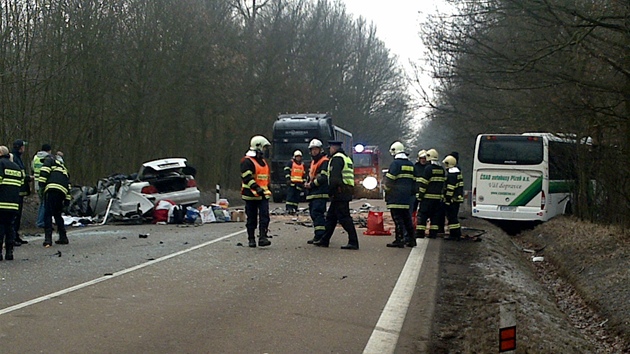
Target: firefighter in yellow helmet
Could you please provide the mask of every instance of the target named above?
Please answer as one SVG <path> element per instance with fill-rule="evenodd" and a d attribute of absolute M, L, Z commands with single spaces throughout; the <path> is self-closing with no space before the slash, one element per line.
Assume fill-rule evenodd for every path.
<path fill-rule="evenodd" d="M 429 235 L 430 238 L 437 238 L 438 226 L 434 223 L 438 218 L 442 201 L 442 197 L 445 180 L 445 171 L 439 164 L 438 160 L 439 156 L 435 149 L 431 149 L 427 151 L 426 156 L 429 163 L 425 168 L 424 172 L 419 179 L 418 199 L 420 203 L 420 209 L 418 221 L 416 227 L 416 238 L 425 238 L 426 224 L 429 219 L 432 221 L 430 226 Z"/>
<path fill-rule="evenodd" d="M 461 237 L 461 226 L 458 217 L 459 209 L 464 200 L 463 190 L 464 184 L 462 172 L 457 165 L 457 159 L 453 156 L 449 154 L 442 162 L 446 170 L 446 179 L 444 193 L 444 200 L 446 215 L 448 221 L 449 231 L 449 235 L 448 239 L 458 241 Z"/>
<path fill-rule="evenodd" d="M 397 141 L 392 144 L 390 148 L 390 153 L 394 158 L 385 176 L 384 182 L 385 190 L 385 200 L 395 224 L 395 240 L 391 243 L 387 244 L 387 247 L 392 247 L 403 248 L 406 246 L 411 247 L 415 247 L 416 243 L 413 224 L 409 210 L 412 202 L 412 198 L 415 194 L 415 184 L 414 165 L 408 158 L 404 150 L 404 145 Z"/>
<path fill-rule="evenodd" d="M 313 244 L 320 247 L 328 247 L 337 223 L 340 223 L 348 235 L 348 243 L 340 248 L 350 250 L 359 250 L 359 243 L 357 234 L 349 208 L 349 202 L 352 200 L 354 187 L 354 169 L 352 160 L 346 154 L 342 147 L 342 141 L 329 141 L 329 152 L 330 158 L 328 166 L 328 173 L 330 205 L 327 211 L 326 218 L 325 233 L 320 240 L 314 241 Z"/>
<path fill-rule="evenodd" d="M 299 150 L 294 150 L 293 157 L 284 168 L 287 187 L 286 206 L 286 210 L 288 214 L 292 215 L 297 212 L 302 191 L 304 190 L 304 184 L 306 176 L 306 170 L 302 160 L 302 152 Z"/>
<path fill-rule="evenodd" d="M 257 226 L 259 229 L 259 235 L 258 246 L 268 246 L 272 243 L 268 240 L 268 227 L 270 222 L 269 209 L 269 199 L 272 193 L 269 189 L 270 175 L 270 169 L 269 165 L 264 158 L 264 151 L 272 145 L 264 136 L 258 135 L 251 138 L 250 143 L 250 149 L 241 160 L 240 168 L 242 181 L 241 194 L 242 198 L 245 202 L 246 226 L 249 247 L 256 247 L 255 233 Z"/>

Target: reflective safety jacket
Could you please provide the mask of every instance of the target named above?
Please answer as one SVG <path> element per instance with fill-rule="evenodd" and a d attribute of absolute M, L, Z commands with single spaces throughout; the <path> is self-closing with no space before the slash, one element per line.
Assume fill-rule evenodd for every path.
<path fill-rule="evenodd" d="M 39 189 L 39 184 L 38 182 L 41 168 L 42 168 L 46 159 L 52 159 L 52 155 L 45 151 L 39 151 L 33 158 L 31 163 L 31 167 L 33 175 L 35 181 L 34 186 L 36 191 L 40 190 Z"/>
<path fill-rule="evenodd" d="M 291 186 L 300 185 L 304 184 L 306 173 L 305 166 L 302 162 L 298 163 L 294 160 L 291 160 L 284 169 L 287 182 L 290 182 Z"/>
<path fill-rule="evenodd" d="M 7 211 L 13 211 L 17 213 L 19 209 L 20 195 L 20 191 L 24 182 L 24 174 L 18 165 L 13 162 L 6 156 L 2 156 L 0 159 L 0 210 Z"/>
<path fill-rule="evenodd" d="M 444 194 L 444 198 L 445 204 L 449 205 L 452 203 L 462 203 L 464 200 L 463 190 L 464 184 L 463 177 L 462 173 L 458 167 L 452 167 L 447 170 L 446 182 L 445 187 Z"/>
<path fill-rule="evenodd" d="M 271 191 L 269 190 L 270 170 L 269 166 L 262 157 L 245 156 L 241 161 L 241 181 L 242 179 L 241 195 L 243 200 L 256 200 L 269 199 L 271 195 Z"/>
<path fill-rule="evenodd" d="M 354 189 L 354 169 L 352 160 L 346 155 L 342 149 L 338 151 L 333 155 L 329 162 L 328 168 L 329 184 L 329 195 L 332 200 L 341 201 L 351 201 Z"/>
<path fill-rule="evenodd" d="M 315 156 L 311 162 L 309 173 L 309 182 L 311 183 L 311 187 L 306 198 L 307 200 L 318 199 L 328 199 L 328 161 L 329 161 L 328 157 L 322 154 L 316 157 Z"/>
<path fill-rule="evenodd" d="M 46 159 L 43 166 L 41 168 L 38 180 L 40 190 L 41 188 L 46 193 L 51 190 L 58 190 L 64 193 L 67 200 L 71 199 L 70 191 L 71 187 L 68 172 L 64 164 L 55 159 Z"/>
<path fill-rule="evenodd" d="M 384 181 L 386 194 L 385 195 L 385 199 L 388 209 L 409 209 L 411 202 L 412 196 L 414 196 L 416 191 L 415 187 L 416 183 L 415 168 L 412 162 L 408 160 L 405 154 L 401 154 L 401 156 L 397 155 L 394 160 L 390 165 Z"/>
<path fill-rule="evenodd" d="M 432 162 L 425 167 L 424 174 L 420 177 L 419 182 L 418 200 L 428 199 L 441 200 L 443 196 L 443 192 L 445 180 L 445 170 L 439 165 Z"/>

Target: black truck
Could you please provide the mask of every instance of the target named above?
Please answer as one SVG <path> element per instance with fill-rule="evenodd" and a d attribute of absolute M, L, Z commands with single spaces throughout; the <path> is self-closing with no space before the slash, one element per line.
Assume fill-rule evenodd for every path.
<path fill-rule="evenodd" d="M 280 114 L 273 125 L 271 163 L 271 188 L 274 202 L 282 202 L 286 196 L 286 182 L 284 168 L 292 158 L 295 150 L 300 150 L 303 155 L 303 160 L 306 166 L 310 166 L 310 155 L 308 149 L 309 142 L 315 138 L 321 140 L 325 147 L 329 140 L 339 140 L 344 142 L 343 146 L 345 150 L 351 152 L 353 142 L 351 133 L 332 124 L 332 115 L 325 113 L 297 113 L 295 114 Z"/>

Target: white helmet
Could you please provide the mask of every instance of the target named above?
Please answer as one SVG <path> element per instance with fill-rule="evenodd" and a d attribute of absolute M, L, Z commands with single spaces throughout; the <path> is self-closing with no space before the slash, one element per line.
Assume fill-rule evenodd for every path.
<path fill-rule="evenodd" d="M 299 150 L 295 150 L 293 154 L 293 157 L 302 156 L 302 152 Z"/>
<path fill-rule="evenodd" d="M 250 149 L 255 151 L 259 151 L 262 152 L 264 147 L 267 146 L 271 146 L 271 144 L 264 136 L 258 135 L 253 137 L 252 137 L 250 141 Z"/>
<path fill-rule="evenodd" d="M 424 150 L 420 150 L 418 153 L 418 158 L 426 158 L 426 152 L 427 154 L 426 150 L 422 149 Z"/>
<path fill-rule="evenodd" d="M 439 157 L 439 156 L 438 152 L 434 149 L 431 149 L 426 152 L 426 156 L 427 160 L 432 161 L 438 161 Z"/>
<path fill-rule="evenodd" d="M 443 161 L 442 161 L 446 168 L 451 168 L 456 166 L 457 162 L 457 161 L 454 156 L 449 155 L 445 157 Z"/>
<path fill-rule="evenodd" d="M 313 147 L 321 148 L 323 147 L 323 143 L 320 140 L 316 139 L 312 139 L 309 144 L 308 149 L 315 148 Z"/>
<path fill-rule="evenodd" d="M 392 156 L 394 156 L 399 153 L 403 153 L 404 151 L 404 146 L 401 142 L 395 141 L 391 146 L 389 151 Z"/>

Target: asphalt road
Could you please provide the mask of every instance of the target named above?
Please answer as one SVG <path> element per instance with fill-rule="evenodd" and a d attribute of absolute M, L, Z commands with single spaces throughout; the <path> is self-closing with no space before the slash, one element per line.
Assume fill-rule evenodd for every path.
<path fill-rule="evenodd" d="M 360 251 L 340 250 L 348 239 L 342 228 L 337 229 L 328 249 L 305 244 L 312 235 L 312 229 L 293 223 L 290 217 L 272 217 L 270 248 L 247 248 L 243 222 L 207 224 L 201 226 L 153 225 L 111 225 L 75 228 L 69 233 L 70 244 L 43 248 L 41 238 L 29 238 L 30 244 L 16 248 L 16 260 L 0 262 L 0 353 L 196 353 L 422 353 L 428 339 L 433 308 L 440 241 L 423 239 L 415 249 L 395 249 L 384 247 L 394 236 L 363 236 L 360 228 Z M 381 201 L 368 201 L 374 205 L 383 205 Z M 363 203 L 355 200 L 353 208 Z"/>

